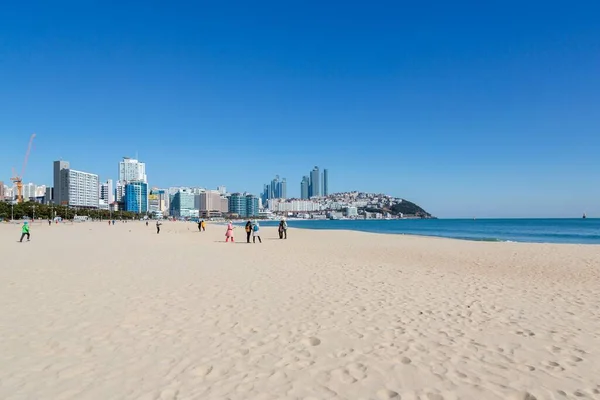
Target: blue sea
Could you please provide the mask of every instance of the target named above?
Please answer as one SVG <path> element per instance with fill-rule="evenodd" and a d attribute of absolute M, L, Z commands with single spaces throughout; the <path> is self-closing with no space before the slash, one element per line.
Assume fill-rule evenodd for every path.
<path fill-rule="evenodd" d="M 310 220 L 288 221 L 289 228 L 340 230 L 352 230 L 377 233 L 396 234 L 405 234 L 451 238 L 467 240 L 500 242 L 507 241 L 521 242 L 554 243 L 600 244 L 600 219 L 584 219 L 484 219 L 470 220 L 464 219 L 398 220 Z M 277 226 L 278 222 L 274 221 L 261 222 L 261 226 Z"/>

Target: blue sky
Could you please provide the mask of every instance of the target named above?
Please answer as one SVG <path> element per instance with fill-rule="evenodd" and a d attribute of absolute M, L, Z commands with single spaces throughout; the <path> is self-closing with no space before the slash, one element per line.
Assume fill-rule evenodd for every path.
<path fill-rule="evenodd" d="M 181 185 L 215 187 L 222 184 L 232 190 L 256 192 L 276 174 L 287 178 L 290 195 L 299 195 L 300 180 L 314 165 L 329 168 L 332 191 L 358 190 L 384 192 L 416 202 L 440 217 L 537 217 L 600 216 L 600 27 L 598 2 L 445 2 L 355 2 L 307 1 L 209 2 L 37 2 L 12 2 L 0 11 L 0 180 L 9 181 L 12 166 L 19 169 L 32 131 L 37 135 L 24 181 L 51 185 L 53 159 L 69 160 L 73 168 L 98 173 L 101 179 L 116 178 L 120 157 L 137 155 L 146 163 L 150 184 L 161 187 Z"/>

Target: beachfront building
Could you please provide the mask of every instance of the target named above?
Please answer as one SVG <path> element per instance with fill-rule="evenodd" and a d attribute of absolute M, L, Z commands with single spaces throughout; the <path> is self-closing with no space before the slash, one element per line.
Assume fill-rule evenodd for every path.
<path fill-rule="evenodd" d="M 251 195 L 247 195 L 246 198 L 246 203 L 247 217 L 258 217 L 259 215 L 259 206 L 258 197 Z"/>
<path fill-rule="evenodd" d="M 124 207 L 127 212 L 128 211 L 138 213 L 146 213 L 148 210 L 148 191 L 147 184 L 143 182 L 132 182 L 125 185 Z"/>
<path fill-rule="evenodd" d="M 242 218 L 251 217 L 259 217 L 259 200 L 257 196 L 235 193 L 230 196 L 228 206 L 230 214 L 235 214 Z"/>
<path fill-rule="evenodd" d="M 277 199 L 269 200 L 269 204 L 268 208 L 273 212 L 311 212 L 318 211 L 322 210 L 320 203 L 314 201 L 308 200 L 296 200 L 282 201 Z"/>
<path fill-rule="evenodd" d="M 125 157 L 119 164 L 119 181 L 124 184 L 131 182 L 142 182 L 147 183 L 147 178 L 146 174 L 145 163 L 141 162 L 138 160 Z"/>
<path fill-rule="evenodd" d="M 170 203 L 170 215 L 179 218 L 190 218 L 198 216 L 198 210 L 194 208 L 194 194 L 191 189 L 187 188 L 178 188 L 178 191 L 174 193 L 172 199 Z"/>
<path fill-rule="evenodd" d="M 110 179 L 105 182 L 100 183 L 100 191 L 99 196 L 100 200 L 104 200 L 105 204 L 110 204 L 114 202 L 114 198 L 113 181 Z"/>
<path fill-rule="evenodd" d="M 98 175 L 72 169 L 68 161 L 54 161 L 54 203 L 56 204 L 82 208 L 99 208 L 99 180 Z"/>
<path fill-rule="evenodd" d="M 245 196 L 239 193 L 234 193 L 230 195 L 228 206 L 228 210 L 230 214 L 235 214 L 241 217 L 246 217 L 246 203 Z"/>
<path fill-rule="evenodd" d="M 328 196 L 329 194 L 329 184 L 328 169 L 324 169 L 323 172 L 322 176 L 323 186 L 323 190 L 322 192 L 323 196 Z"/>
<path fill-rule="evenodd" d="M 206 218 L 213 217 L 217 217 L 222 215 L 222 213 L 226 213 L 229 211 L 227 198 L 222 197 L 220 190 L 208 190 L 199 194 L 199 216 Z"/>

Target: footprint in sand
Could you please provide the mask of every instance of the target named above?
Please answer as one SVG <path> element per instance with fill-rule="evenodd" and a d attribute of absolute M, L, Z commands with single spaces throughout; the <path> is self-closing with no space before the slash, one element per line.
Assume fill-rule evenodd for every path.
<path fill-rule="evenodd" d="M 303 339 L 303 343 L 310 346 L 317 346 L 321 344 L 321 340 L 315 337 L 310 337 L 304 340 Z"/>
<path fill-rule="evenodd" d="M 396 392 L 388 389 L 382 389 L 377 392 L 377 394 L 378 398 L 382 400 L 392 399 L 396 400 L 400 399 L 400 395 Z"/>

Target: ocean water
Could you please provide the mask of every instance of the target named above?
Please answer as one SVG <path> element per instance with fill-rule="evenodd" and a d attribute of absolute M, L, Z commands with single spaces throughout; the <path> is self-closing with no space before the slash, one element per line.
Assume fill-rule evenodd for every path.
<path fill-rule="evenodd" d="M 406 234 L 441 237 L 478 241 L 509 241 L 520 242 L 555 243 L 600 244 L 600 219 L 589 219 L 476 219 L 399 220 L 310 220 L 288 221 L 289 228 L 341 230 L 352 230 L 377 233 L 396 234 Z M 277 226 L 277 221 L 261 222 L 262 226 Z"/>

